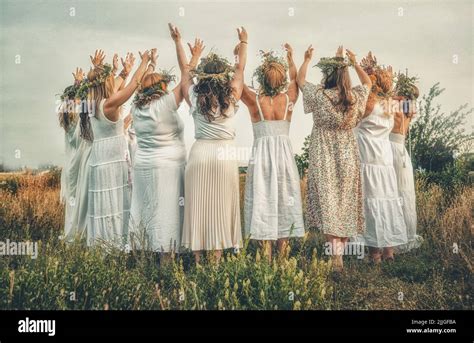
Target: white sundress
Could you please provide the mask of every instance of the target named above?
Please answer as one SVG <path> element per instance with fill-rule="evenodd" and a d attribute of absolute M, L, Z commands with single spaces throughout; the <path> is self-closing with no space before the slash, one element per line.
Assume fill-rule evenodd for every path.
<path fill-rule="evenodd" d="M 103 106 L 106 99 L 102 99 L 98 107 L 96 116 L 90 118 L 94 136 L 89 164 L 90 168 L 89 180 L 88 211 L 87 242 L 89 246 L 105 241 L 117 247 L 124 247 L 127 241 L 130 203 L 129 164 L 129 155 L 127 142 L 124 133 L 124 124 L 122 118 L 115 122 L 108 120 L 103 113 Z"/>
<path fill-rule="evenodd" d="M 290 121 L 286 120 L 289 102 L 288 95 L 285 93 L 287 102 L 283 120 L 265 120 L 261 108 L 257 94 L 256 100 L 260 117 L 260 122 L 252 123 L 254 135 L 254 141 L 251 160 L 249 162 L 246 179 L 244 205 L 245 234 L 248 238 L 258 240 L 275 240 L 283 238 L 304 236 L 304 225 L 299 174 L 289 136 Z"/>
<path fill-rule="evenodd" d="M 398 186 L 398 192 L 404 203 L 403 210 L 403 214 L 405 219 L 407 234 L 407 243 L 396 247 L 396 252 L 401 253 L 407 252 L 412 249 L 420 246 L 424 239 L 416 233 L 417 224 L 416 201 L 415 187 L 413 169 L 412 163 L 409 155 L 405 147 L 405 136 L 397 133 L 391 133 L 389 137 L 393 154 L 393 162 L 396 173 Z"/>
<path fill-rule="evenodd" d="M 399 196 L 396 173 L 393 164 L 393 156 L 389 136 L 394 124 L 394 117 L 385 115 L 382 105 L 376 103 L 371 114 L 361 121 L 356 131 L 357 139 L 360 153 L 366 227 L 365 233 L 356 240 L 364 242 L 366 246 L 378 248 L 393 247 L 407 243 L 407 234 L 403 211 L 403 199 Z"/>
<path fill-rule="evenodd" d="M 76 123 L 71 124 L 67 131 L 65 131 L 65 159 L 61 174 L 61 179 L 60 200 L 65 206 L 65 214 L 64 237 L 67 241 L 71 241 L 76 232 L 75 228 L 77 226 L 74 220 L 75 197 L 79 166 L 76 162 L 76 152 L 78 149 L 80 141 L 79 135 L 80 131 L 80 126 L 77 121 Z"/>
<path fill-rule="evenodd" d="M 130 223 L 129 227 L 131 248 L 138 248 L 150 250 L 157 252 L 167 252 L 179 250 L 181 242 L 181 233 L 184 215 L 184 178 L 186 158 L 186 152 L 183 135 L 184 125 L 177 111 L 178 107 L 174 93 L 170 92 L 142 108 L 132 107 L 133 120 L 137 143 L 137 148 L 135 153 L 133 171 L 133 185 Z"/>

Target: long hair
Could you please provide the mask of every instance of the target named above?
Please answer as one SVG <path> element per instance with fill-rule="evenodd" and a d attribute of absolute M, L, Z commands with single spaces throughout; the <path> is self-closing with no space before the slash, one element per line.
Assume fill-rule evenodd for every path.
<path fill-rule="evenodd" d="M 76 122 L 77 118 L 77 114 L 75 110 L 75 93 L 77 88 L 75 84 L 70 86 L 66 87 L 61 98 L 61 104 L 58 110 L 58 118 L 60 126 L 67 132 L 71 126 Z"/>
<path fill-rule="evenodd" d="M 197 105 L 199 112 L 207 118 L 209 122 L 215 121 L 217 112 L 220 112 L 220 116 L 227 117 L 226 112 L 232 102 L 232 91 L 231 80 L 227 78 L 210 77 L 200 79 L 198 83 L 194 86 L 194 91 L 197 95 Z M 214 60 L 206 63 L 202 68 L 204 73 L 209 74 L 217 74 L 224 73 L 227 67 L 227 65 L 222 61 L 218 60 Z"/>
<path fill-rule="evenodd" d="M 87 76 L 88 81 L 90 81 L 91 85 L 88 89 L 86 103 L 81 103 L 80 118 L 81 137 L 86 140 L 92 142 L 93 140 L 93 133 L 90 119 L 90 115 L 94 115 L 101 101 L 109 97 L 113 94 L 114 84 L 114 75 L 110 74 L 103 82 L 94 83 L 103 71 L 102 65 L 90 70 Z"/>
<path fill-rule="evenodd" d="M 339 98 L 337 102 L 333 102 L 333 105 L 341 108 L 345 116 L 344 121 L 341 125 L 341 127 L 345 127 L 352 119 L 353 114 L 351 110 L 355 102 L 352 95 L 352 89 L 350 77 L 348 67 L 344 66 L 333 70 L 330 74 L 325 77 L 324 88 L 325 89 L 337 88 L 338 92 Z"/>

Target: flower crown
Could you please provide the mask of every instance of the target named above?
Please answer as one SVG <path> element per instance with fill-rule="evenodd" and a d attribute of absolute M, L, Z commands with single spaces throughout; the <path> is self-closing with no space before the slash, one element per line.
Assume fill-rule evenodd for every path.
<path fill-rule="evenodd" d="M 93 87 L 98 86 L 106 81 L 107 79 L 112 73 L 113 67 L 107 63 L 96 67 L 99 71 L 98 75 L 94 80 L 90 80 L 85 77 L 77 88 L 75 97 L 83 100 L 87 98 L 87 93 L 88 95 L 89 88 Z"/>
<path fill-rule="evenodd" d="M 386 98 L 393 96 L 393 90 L 388 91 L 384 91 L 380 84 L 384 85 L 385 82 L 391 82 L 393 85 L 393 78 L 384 67 L 379 65 L 375 56 L 371 58 L 363 58 L 360 64 L 361 68 L 365 71 L 371 80 L 372 84 L 371 92 L 379 97 Z"/>
<path fill-rule="evenodd" d="M 152 100 L 157 99 L 164 95 L 168 93 L 167 85 L 171 82 L 176 81 L 176 76 L 170 73 L 172 70 L 167 71 L 165 70 L 160 70 L 159 75 L 161 77 L 159 81 L 149 87 L 144 88 L 139 90 L 136 94 L 133 102 L 136 106 L 140 108 L 146 105 L 152 101 Z"/>
<path fill-rule="evenodd" d="M 233 77 L 235 69 L 231 64 L 226 58 L 222 57 L 211 51 L 206 57 L 201 58 L 201 61 L 198 66 L 194 69 L 190 71 L 192 77 L 197 79 L 198 83 L 201 80 L 210 80 L 214 82 L 219 82 L 219 83 L 231 81 Z M 214 62 L 219 62 L 225 66 L 224 72 L 213 74 L 204 72 L 204 66 L 208 64 Z"/>
<path fill-rule="evenodd" d="M 346 58 L 342 57 L 322 57 L 318 63 L 315 66 L 321 69 L 323 74 L 327 76 L 331 74 L 335 71 L 340 68 L 351 66 L 353 65 L 351 61 Z"/>
<path fill-rule="evenodd" d="M 60 96 L 61 101 L 69 100 L 70 99 L 74 99 L 76 96 L 77 90 L 79 89 L 80 85 L 76 84 L 74 84 L 65 88 L 63 92 Z"/>
<path fill-rule="evenodd" d="M 405 74 L 399 72 L 399 73 L 395 75 L 396 84 L 395 89 L 395 94 L 405 97 L 411 100 L 413 100 L 417 98 L 419 94 L 416 84 L 419 80 L 417 76 L 410 77 Z"/>
<path fill-rule="evenodd" d="M 285 74 L 288 70 L 288 64 L 284 57 L 278 55 L 275 51 L 263 52 L 265 51 L 260 50 L 260 54 L 262 59 L 262 63 L 255 71 L 253 75 L 256 79 L 260 86 L 260 90 L 263 94 L 268 96 L 273 97 L 279 94 L 287 88 L 288 84 L 287 78 L 280 86 L 276 88 L 272 88 L 267 82 L 265 75 L 267 69 L 271 63 L 277 63 L 283 66 L 285 70 Z"/>

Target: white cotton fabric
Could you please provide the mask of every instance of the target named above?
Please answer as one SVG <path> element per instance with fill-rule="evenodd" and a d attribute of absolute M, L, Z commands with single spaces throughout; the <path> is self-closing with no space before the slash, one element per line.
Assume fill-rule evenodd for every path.
<path fill-rule="evenodd" d="M 183 135 L 184 124 L 177 111 L 178 107 L 174 93 L 169 93 L 152 102 L 143 108 L 133 107 L 132 112 L 137 145 L 134 159 L 131 215 L 129 227 L 131 246 L 159 252 L 168 252 L 178 250 L 181 244 L 181 234 L 184 215 L 184 174 L 186 159 L 186 153 Z"/>
<path fill-rule="evenodd" d="M 251 159 L 248 166 L 246 180 L 244 204 L 245 233 L 248 238 L 258 240 L 275 240 L 283 238 L 304 236 L 304 226 L 301 195 L 300 180 L 289 135 L 290 123 L 286 118 L 282 120 L 265 120 L 260 113 L 261 121 L 253 123 L 254 141 Z"/>
<path fill-rule="evenodd" d="M 415 187 L 413 169 L 410 157 L 405 147 L 405 138 L 402 134 L 390 133 L 390 139 L 394 160 L 394 167 L 396 172 L 399 194 L 402 198 L 404 204 L 403 211 L 407 232 L 407 243 L 397 247 L 397 252 L 403 253 L 420 246 L 424 238 L 416 234 L 417 220 Z"/>
<path fill-rule="evenodd" d="M 61 175 L 61 182 L 60 197 L 61 203 L 65 205 L 65 213 L 64 236 L 67 240 L 74 236 L 76 225 L 74 221 L 74 217 L 75 197 L 79 166 L 76 162 L 76 153 L 80 144 L 79 131 L 79 126 L 77 122 L 70 125 L 68 131 L 65 131 L 65 157 Z"/>
<path fill-rule="evenodd" d="M 366 226 L 366 232 L 357 239 L 363 241 L 367 246 L 379 248 L 399 246 L 407 243 L 407 234 L 403 211 L 403 201 L 398 192 L 397 178 L 393 162 L 393 156 L 389 136 L 394 124 L 393 116 L 386 116 L 380 103 L 376 103 L 371 114 L 362 120 L 356 131 L 357 139 L 360 153 Z"/>
<path fill-rule="evenodd" d="M 106 242 L 119 247 L 125 247 L 128 228 L 130 205 L 129 164 L 129 154 L 127 142 L 124 133 L 124 124 L 122 118 L 115 122 L 108 120 L 103 113 L 104 98 L 100 103 L 97 110 L 96 116 L 90 118 L 94 136 L 89 164 L 90 170 L 89 178 L 87 242 L 89 246 L 102 242 Z"/>
<path fill-rule="evenodd" d="M 61 176 L 61 200 L 65 205 L 65 216 L 64 237 L 67 242 L 73 241 L 76 236 L 81 237 L 86 233 L 87 212 L 88 174 L 88 166 L 87 164 L 90 153 L 91 144 L 80 137 L 80 125 L 78 120 L 65 134 L 66 152 L 66 157 Z"/>

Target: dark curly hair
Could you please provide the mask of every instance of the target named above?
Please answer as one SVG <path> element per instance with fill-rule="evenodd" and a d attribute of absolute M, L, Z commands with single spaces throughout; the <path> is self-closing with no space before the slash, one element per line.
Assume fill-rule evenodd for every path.
<path fill-rule="evenodd" d="M 225 113 L 226 111 L 233 102 L 232 93 L 231 79 L 228 78 L 210 77 L 200 79 L 194 88 L 194 91 L 197 95 L 197 105 L 199 112 L 207 118 L 211 122 L 215 120 L 217 112 L 214 110 L 218 107 L 220 111 L 219 116 L 228 117 Z M 224 61 L 218 60 L 212 60 L 203 65 L 202 68 L 203 72 L 210 75 L 224 73 L 228 67 Z"/>

